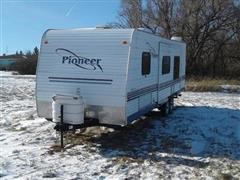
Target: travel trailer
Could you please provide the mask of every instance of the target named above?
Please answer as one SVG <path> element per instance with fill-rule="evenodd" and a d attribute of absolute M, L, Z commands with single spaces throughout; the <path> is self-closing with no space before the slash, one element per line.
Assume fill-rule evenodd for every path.
<path fill-rule="evenodd" d="M 143 28 L 133 29 L 114 29 L 102 27 L 96 28 L 87 28 L 58 30 L 52 29 L 48 30 L 44 33 L 42 38 L 37 70 L 36 85 L 36 100 L 38 116 L 43 117 L 58 124 L 61 122 L 67 125 L 84 127 L 89 126 L 89 122 L 94 120 L 94 125 L 107 125 L 125 126 L 132 123 L 136 119 L 155 108 L 159 108 L 165 115 L 172 111 L 173 107 L 173 99 L 184 89 L 185 83 L 185 68 L 186 44 L 178 37 L 173 37 L 172 40 L 163 38 Z"/>

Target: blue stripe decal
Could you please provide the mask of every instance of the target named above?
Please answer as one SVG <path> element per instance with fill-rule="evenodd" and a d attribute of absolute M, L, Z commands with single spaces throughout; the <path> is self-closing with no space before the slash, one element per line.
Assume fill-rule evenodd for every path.
<path fill-rule="evenodd" d="M 111 82 L 114 80 L 110 79 L 98 79 L 84 78 L 74 78 L 60 77 L 47 77 L 50 79 L 57 79 L 64 80 L 62 79 L 67 80 L 80 80 L 95 81 L 104 81 Z"/>
<path fill-rule="evenodd" d="M 148 93 L 153 92 L 157 90 L 157 84 L 156 84 L 149 86 L 135 91 L 128 93 L 127 97 L 129 102 L 131 100 L 132 100 L 139 97 L 140 96 Z"/>
<path fill-rule="evenodd" d="M 180 77 L 179 79 L 173 80 L 158 84 L 154 84 L 137 90 L 130 92 L 127 94 L 127 101 L 129 101 L 137 98 L 141 96 L 158 90 L 159 91 L 167 88 L 171 86 L 176 83 L 180 82 L 180 81 L 185 79 L 185 76 Z"/>
<path fill-rule="evenodd" d="M 113 83 L 108 82 L 110 83 L 106 82 L 96 82 L 82 81 L 71 81 L 57 80 L 49 80 L 50 82 L 54 82 L 69 83 L 76 83 L 91 84 L 101 84 L 110 85 Z"/>

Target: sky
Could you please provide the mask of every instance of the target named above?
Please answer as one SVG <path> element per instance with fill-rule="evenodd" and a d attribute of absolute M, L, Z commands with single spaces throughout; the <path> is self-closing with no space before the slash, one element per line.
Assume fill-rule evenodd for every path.
<path fill-rule="evenodd" d="M 35 46 L 39 47 L 42 34 L 43 34 L 46 29 L 57 29 L 89 27 L 94 27 L 97 25 L 102 25 L 113 22 L 116 22 L 120 4 L 120 0 L 0 0 L 0 55 L 4 54 L 11 54 L 21 50 L 25 52 L 28 50 L 32 50 Z"/>

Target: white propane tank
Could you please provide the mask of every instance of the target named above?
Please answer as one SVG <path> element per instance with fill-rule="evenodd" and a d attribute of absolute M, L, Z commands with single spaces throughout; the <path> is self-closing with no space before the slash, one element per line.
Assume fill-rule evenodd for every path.
<path fill-rule="evenodd" d="M 61 112 L 60 107 L 61 109 L 61 105 L 63 105 L 63 122 L 69 124 L 76 125 L 85 123 L 84 122 L 84 101 L 82 97 L 80 96 L 61 95 L 56 95 L 52 97 L 52 114 L 53 122 L 59 123 L 61 120 Z"/>

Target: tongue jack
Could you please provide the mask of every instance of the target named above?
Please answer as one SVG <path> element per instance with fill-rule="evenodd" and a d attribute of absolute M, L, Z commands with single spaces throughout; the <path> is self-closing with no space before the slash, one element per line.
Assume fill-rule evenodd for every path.
<path fill-rule="evenodd" d="M 63 106 L 62 104 L 60 108 L 61 118 L 61 129 L 60 127 L 61 131 L 60 139 L 61 141 L 61 148 L 64 148 L 63 139 L 63 130 L 64 126 L 63 121 Z"/>

